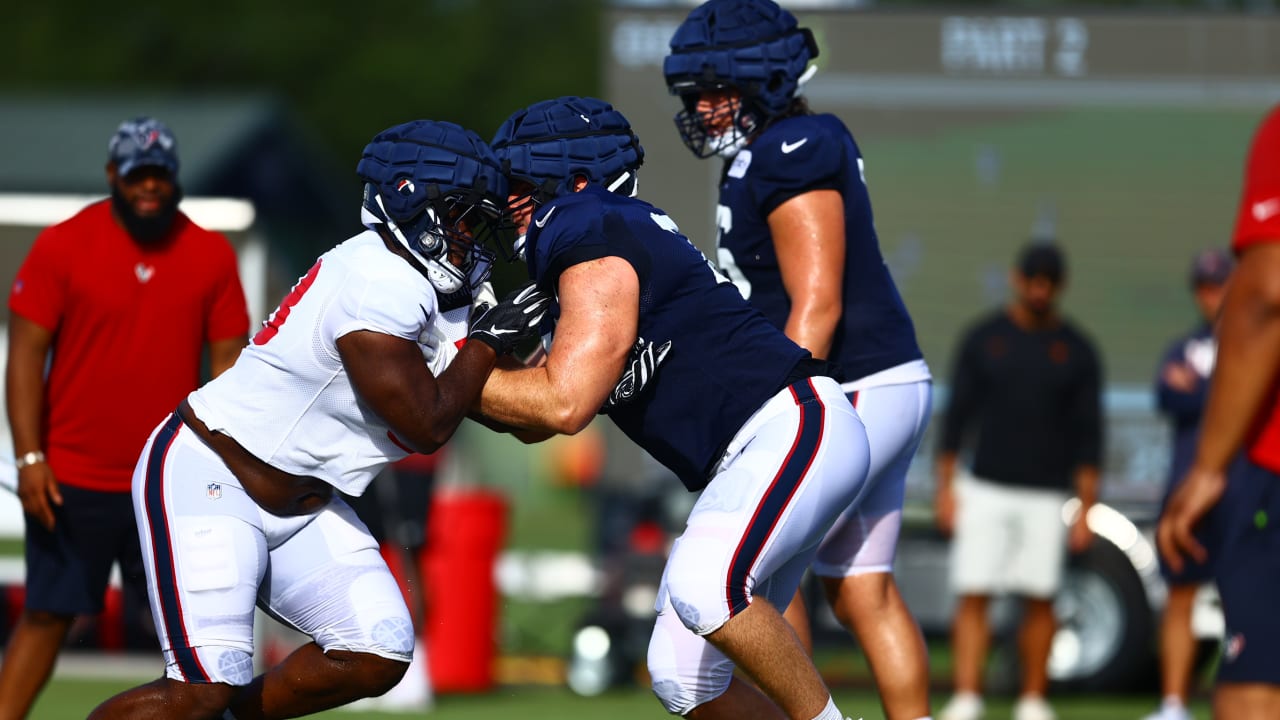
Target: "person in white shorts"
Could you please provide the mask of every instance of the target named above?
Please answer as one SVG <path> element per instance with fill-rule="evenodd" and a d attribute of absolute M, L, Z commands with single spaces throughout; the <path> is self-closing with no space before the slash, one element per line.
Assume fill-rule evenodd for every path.
<path fill-rule="evenodd" d="M 414 652 L 411 615 L 367 528 L 333 490 L 359 496 L 383 467 L 414 452 L 431 453 L 448 440 L 471 407 L 498 359 L 523 341 L 535 339 L 548 300 L 526 286 L 498 304 L 481 298 L 493 255 L 483 244 L 499 223 L 507 186 L 493 152 L 476 134 L 450 123 L 423 120 L 397 125 L 373 137 L 356 168 L 365 185 L 361 215 L 367 229 L 322 255 L 296 284 L 229 370 L 193 393 L 152 434 L 134 471 L 133 494 L 152 608 L 165 659 L 165 676 L 106 700 L 91 718 L 279 718 L 305 715 L 384 693 L 402 678 Z M 274 667 L 254 678 L 254 606 L 313 638 Z"/>
<path fill-rule="evenodd" d="M 991 595 L 1011 592 L 1024 598 L 1019 639 L 1022 691 L 1014 710 L 1014 720 L 1051 720 L 1055 716 L 1046 699 L 1048 658 L 1056 627 L 1052 602 L 1060 584 L 1067 550 L 1084 551 L 1092 537 L 1085 518 L 1097 498 L 1102 448 L 1101 367 L 1093 344 L 1075 325 L 1057 313 L 1056 301 L 1065 279 L 1065 262 L 1059 248 L 1043 242 L 1025 246 L 1011 275 L 1013 302 L 976 322 L 961 339 L 955 360 L 950 400 L 941 433 L 937 463 L 936 511 L 939 528 L 954 533 L 951 556 L 951 584 L 960 601 L 953 622 L 955 695 L 939 715 L 940 720 L 975 720 L 983 715 L 982 674 L 990 638 L 987 610 Z M 973 436 L 972 479 L 956 480 L 959 450 Z M 1069 528 L 1063 521 L 1063 505 L 1074 491 L 1080 502 L 1080 514 Z"/>

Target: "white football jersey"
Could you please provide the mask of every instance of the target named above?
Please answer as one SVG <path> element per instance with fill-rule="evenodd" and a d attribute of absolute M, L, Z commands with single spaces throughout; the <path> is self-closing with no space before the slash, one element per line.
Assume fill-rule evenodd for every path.
<path fill-rule="evenodd" d="M 429 281 L 402 258 L 389 251 L 376 233 L 367 230 L 326 252 L 288 294 L 229 370 L 188 396 L 193 411 L 210 429 L 229 435 L 256 457 L 285 472 L 320 478 L 348 494 L 360 495 L 383 466 L 409 455 L 409 449 L 374 412 L 358 399 L 336 348 L 336 339 L 354 331 L 371 330 L 418 342 L 431 371 L 438 377 L 452 360 L 467 332 L 467 307 L 440 314 L 435 292 Z"/>

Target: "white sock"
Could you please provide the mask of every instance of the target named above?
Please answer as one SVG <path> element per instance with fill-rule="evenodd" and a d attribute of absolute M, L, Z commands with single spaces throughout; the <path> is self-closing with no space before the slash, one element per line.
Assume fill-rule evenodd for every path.
<path fill-rule="evenodd" d="M 828 702 L 822 712 L 813 718 L 813 720 L 845 720 L 845 716 L 837 709 L 833 698 L 829 697 Z"/>
<path fill-rule="evenodd" d="M 1179 696 L 1170 694 L 1172 695 L 1166 695 L 1162 700 L 1162 706 L 1166 708 L 1184 708 L 1184 702 Z"/>

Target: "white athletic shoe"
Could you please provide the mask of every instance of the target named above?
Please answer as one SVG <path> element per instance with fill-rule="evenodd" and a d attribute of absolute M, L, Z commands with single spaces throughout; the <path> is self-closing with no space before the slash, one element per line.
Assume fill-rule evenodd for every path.
<path fill-rule="evenodd" d="M 937 716 L 939 720 L 981 720 L 984 713 L 985 707 L 981 696 L 975 693 L 963 692 L 955 694 Z"/>
<path fill-rule="evenodd" d="M 434 696 L 428 672 L 426 647 L 420 641 L 416 644 L 413 658 L 401 681 L 378 699 L 377 709 L 387 712 L 428 712 L 434 707 Z"/>
<path fill-rule="evenodd" d="M 1024 696 L 1017 701 L 1013 713 L 1013 720 L 1056 720 L 1056 714 L 1044 698 L 1039 696 Z"/>
<path fill-rule="evenodd" d="M 1144 720 L 1192 720 L 1192 717 L 1186 708 L 1179 703 L 1164 703 L 1160 709 L 1144 717 Z"/>

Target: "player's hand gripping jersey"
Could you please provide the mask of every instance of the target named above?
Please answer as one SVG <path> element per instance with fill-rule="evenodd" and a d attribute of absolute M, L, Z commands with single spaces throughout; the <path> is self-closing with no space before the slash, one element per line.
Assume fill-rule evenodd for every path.
<path fill-rule="evenodd" d="M 780 279 L 780 268 L 767 217 L 787 200 L 811 191 L 827 189 L 838 191 L 844 200 L 845 253 L 842 314 L 833 339 L 829 358 L 840 366 L 851 381 L 922 357 L 910 316 L 881 256 L 859 149 L 845 125 L 833 115 L 798 115 L 774 122 L 726 164 L 719 194 L 717 262 L 746 298 L 776 326 L 785 328 L 792 304 Z"/>
<path fill-rule="evenodd" d="M 671 340 L 671 351 L 659 371 L 661 379 L 628 404 L 610 410 L 609 417 L 632 439 L 672 471 L 693 491 L 705 486 L 710 471 L 732 437 L 755 411 L 793 379 L 790 374 L 809 353 L 785 338 L 760 313 L 749 306 L 730 282 L 718 273 L 664 212 L 645 202 L 615 194 L 591 184 L 581 191 L 559 197 L 538 209 L 529 228 L 526 247 L 530 274 L 543 292 L 554 293 L 561 273 L 573 265 L 612 255 L 627 260 L 635 270 L 640 282 L 639 336 L 657 341 Z"/>
<path fill-rule="evenodd" d="M 320 478 L 348 494 L 360 495 L 382 466 L 411 454 L 384 422 L 358 399 L 335 346 L 338 338 L 353 331 L 371 330 L 418 342 L 430 370 L 438 377 L 456 354 L 458 343 L 467 337 L 467 306 L 443 314 L 438 309 L 436 292 L 425 276 L 387 248 L 378 234 L 367 230 L 325 253 L 287 295 L 232 368 L 188 397 L 192 408 L 211 430 L 227 434 L 256 457 L 285 472 Z"/>

